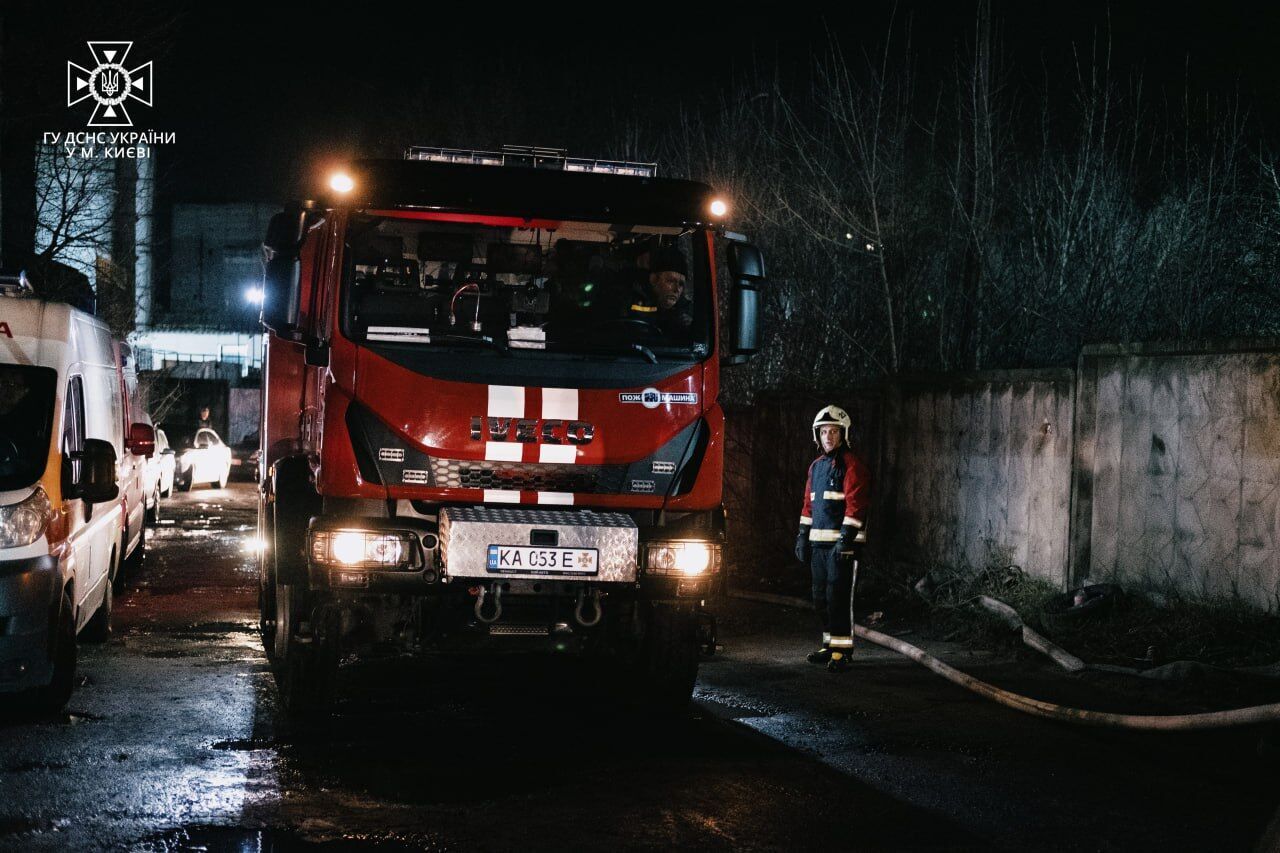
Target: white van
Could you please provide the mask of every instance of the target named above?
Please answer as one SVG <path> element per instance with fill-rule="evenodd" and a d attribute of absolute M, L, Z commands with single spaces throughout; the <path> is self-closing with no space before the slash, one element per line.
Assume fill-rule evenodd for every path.
<path fill-rule="evenodd" d="M 126 503 L 125 477 L 140 477 L 144 460 L 154 449 L 154 429 L 147 423 L 126 424 L 129 412 L 121 349 L 102 322 L 69 306 L 34 299 L 26 283 L 0 278 L 0 698 L 30 702 L 43 711 L 63 707 L 73 689 L 77 638 L 101 642 L 109 636 L 113 582 L 128 548 L 142 548 L 141 535 L 131 529 L 130 518 L 141 513 Z"/>

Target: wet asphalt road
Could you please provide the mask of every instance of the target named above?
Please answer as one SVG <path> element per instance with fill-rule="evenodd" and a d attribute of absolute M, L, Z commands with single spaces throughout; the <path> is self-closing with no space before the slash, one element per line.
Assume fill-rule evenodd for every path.
<path fill-rule="evenodd" d="M 79 684 L 63 717 L 37 722 L 8 720 L 0 729 L 0 848 L 17 850 L 92 849 L 440 849 L 933 849 L 980 844 L 949 821 L 910 806 L 738 724 L 697 708 L 675 719 L 655 719 L 628 711 L 597 695 L 591 673 L 518 659 L 436 663 L 378 662 L 346 670 L 338 713 L 324 725 L 289 726 L 277 710 L 271 676 L 256 635 L 254 559 L 243 547 L 255 530 L 251 488 L 237 483 L 227 489 L 178 494 L 164 506 L 168 522 L 151 531 L 145 567 L 117 600 L 114 638 L 101 647 L 82 646 Z"/>
<path fill-rule="evenodd" d="M 151 530 L 147 562 L 117 601 L 114 638 L 102 646 L 82 646 L 79 684 L 66 714 L 54 720 L 0 722 L 0 848 L 18 850 L 604 849 L 863 850 L 933 849 L 1248 850 L 1277 802 L 1274 765 L 1255 756 L 1256 733 L 1176 739 L 1140 738 L 1052 725 L 990 706 L 885 653 L 860 648 L 855 670 L 837 678 L 798 662 L 811 639 L 808 615 L 756 604 L 725 604 L 723 654 L 704 663 L 696 706 L 679 718 L 647 718 L 598 693 L 594 675 L 561 660 L 373 661 L 344 669 L 339 711 L 325 724 L 289 725 L 277 710 L 271 676 L 256 636 L 255 558 L 243 548 L 254 532 L 252 490 L 235 483 L 231 488 L 176 495 L 165 507 L 167 522 Z M 1120 699 L 1024 665 L 942 649 L 964 668 L 1051 699 L 1125 704 Z"/>

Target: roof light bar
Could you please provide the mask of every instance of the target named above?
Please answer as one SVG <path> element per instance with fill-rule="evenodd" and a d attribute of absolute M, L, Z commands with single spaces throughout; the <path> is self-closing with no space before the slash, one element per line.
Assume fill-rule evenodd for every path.
<path fill-rule="evenodd" d="M 645 163 L 569 157 L 566 150 L 531 146 L 513 146 L 507 145 L 499 152 L 422 146 L 410 146 L 405 153 L 405 159 L 457 164 L 495 166 L 508 166 L 639 177 L 655 177 L 657 168 L 656 163 Z"/>

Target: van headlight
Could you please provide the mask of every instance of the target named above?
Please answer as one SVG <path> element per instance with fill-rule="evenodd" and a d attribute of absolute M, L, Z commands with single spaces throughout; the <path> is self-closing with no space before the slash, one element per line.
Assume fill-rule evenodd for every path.
<path fill-rule="evenodd" d="M 720 562 L 720 545 L 698 541 L 668 542 L 651 542 L 646 545 L 646 568 L 650 574 L 696 577 L 718 571 Z"/>
<path fill-rule="evenodd" d="M 0 548 L 13 548 L 27 546 L 37 541 L 44 533 L 53 516 L 53 509 L 42 487 L 36 487 L 30 496 L 16 504 L 0 507 Z"/>
<path fill-rule="evenodd" d="M 416 561 L 415 537 L 404 531 L 377 531 L 346 529 L 318 530 L 311 533 L 309 553 L 313 564 L 333 568 L 403 569 L 411 567 Z"/>

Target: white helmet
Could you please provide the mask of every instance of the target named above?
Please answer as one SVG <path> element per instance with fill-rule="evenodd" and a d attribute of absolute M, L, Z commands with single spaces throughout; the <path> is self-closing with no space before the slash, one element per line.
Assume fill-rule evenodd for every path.
<path fill-rule="evenodd" d="M 827 405 L 815 416 L 812 427 L 814 442 L 821 446 L 818 433 L 820 427 L 824 425 L 835 425 L 840 427 L 842 431 L 842 436 L 847 444 L 852 420 L 848 413 L 843 409 L 835 405 Z"/>

